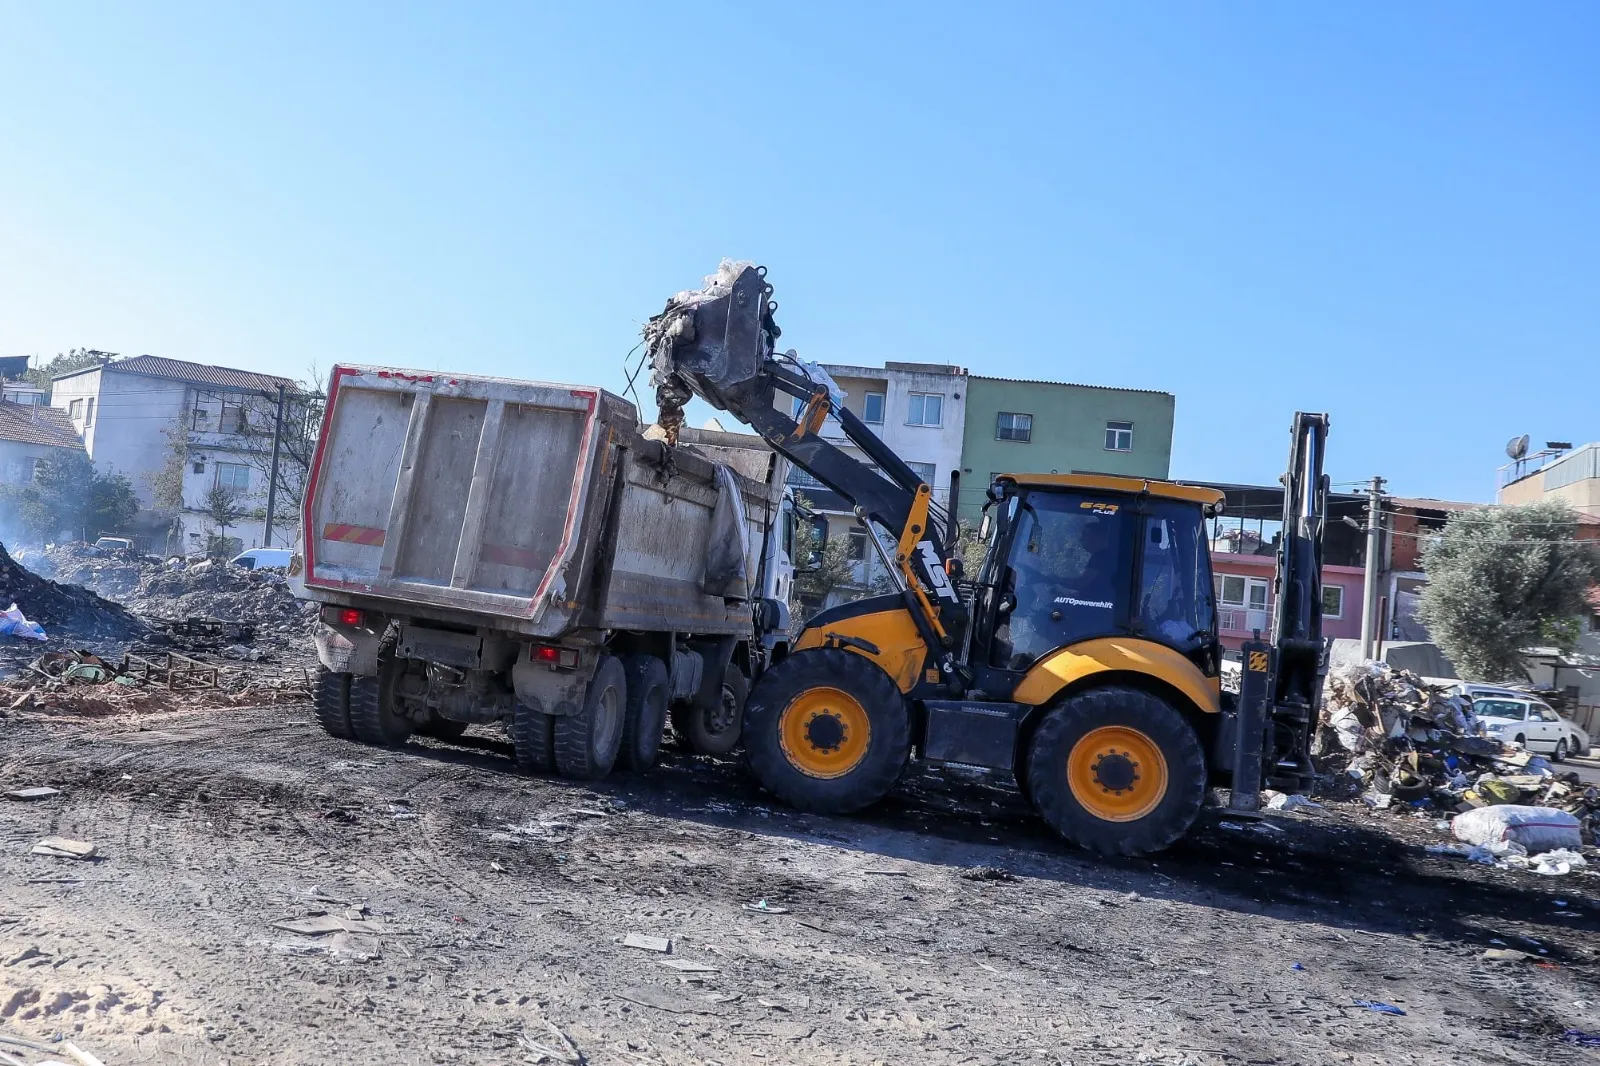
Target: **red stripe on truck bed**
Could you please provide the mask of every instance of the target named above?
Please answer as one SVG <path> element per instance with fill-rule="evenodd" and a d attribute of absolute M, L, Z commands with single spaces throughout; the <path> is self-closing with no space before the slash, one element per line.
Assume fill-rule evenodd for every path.
<path fill-rule="evenodd" d="M 385 542 L 386 530 L 354 524 L 328 523 L 323 528 L 322 539 L 329 541 L 349 542 L 369 546 L 383 546 Z"/>

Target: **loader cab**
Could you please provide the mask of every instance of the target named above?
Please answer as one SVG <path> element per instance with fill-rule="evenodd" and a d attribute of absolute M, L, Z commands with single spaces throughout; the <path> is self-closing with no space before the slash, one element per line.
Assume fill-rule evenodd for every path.
<path fill-rule="evenodd" d="M 1003 475 L 991 489 L 987 517 L 988 550 L 978 580 L 969 662 L 980 689 L 995 694 L 1008 693 L 1037 661 L 1058 650 L 1103 637 L 1134 637 L 1165 645 L 1196 664 L 1208 676 L 1215 676 L 1219 663 L 1215 604 L 1205 523 L 1208 508 L 1219 505 L 1221 494 L 1210 489 L 1102 475 Z"/>

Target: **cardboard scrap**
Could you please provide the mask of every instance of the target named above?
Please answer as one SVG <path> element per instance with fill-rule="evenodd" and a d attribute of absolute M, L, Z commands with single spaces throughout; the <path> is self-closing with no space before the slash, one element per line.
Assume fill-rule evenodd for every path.
<path fill-rule="evenodd" d="M 671 951 L 671 942 L 669 938 L 629 932 L 623 941 L 623 946 L 638 949 L 656 952 L 667 953 Z"/>
<path fill-rule="evenodd" d="M 368 921 L 337 917 L 332 915 L 321 915 L 311 917 L 275 922 L 271 924 L 272 928 L 302 935 L 315 936 L 339 933 L 378 934 L 380 930 L 376 924 Z"/>
<path fill-rule="evenodd" d="M 97 848 L 95 844 L 52 836 L 44 839 L 33 846 L 31 854 L 78 859 L 88 859 L 96 854 Z"/>

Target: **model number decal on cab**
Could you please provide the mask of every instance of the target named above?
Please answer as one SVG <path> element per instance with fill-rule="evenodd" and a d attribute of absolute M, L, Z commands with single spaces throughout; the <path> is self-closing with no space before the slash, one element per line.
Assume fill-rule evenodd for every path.
<path fill-rule="evenodd" d="M 1096 501 L 1081 501 L 1080 509 L 1089 510 L 1098 515 L 1115 516 L 1121 508 L 1119 504 Z"/>

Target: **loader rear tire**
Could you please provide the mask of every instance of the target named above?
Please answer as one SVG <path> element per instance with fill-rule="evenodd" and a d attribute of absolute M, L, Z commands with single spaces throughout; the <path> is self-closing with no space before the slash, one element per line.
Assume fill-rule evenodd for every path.
<path fill-rule="evenodd" d="M 1193 727 L 1179 710 L 1158 696 L 1136 688 L 1108 685 L 1069 696 L 1047 714 L 1033 735 L 1027 755 L 1026 786 L 1036 810 L 1060 834 L 1073 843 L 1101 855 L 1137 856 L 1161 850 L 1183 837 L 1202 808 L 1208 785 L 1203 749 Z"/>
<path fill-rule="evenodd" d="M 550 715 L 528 707 L 519 701 L 514 708 L 510 730 L 516 767 L 523 773 L 548 775 L 555 771 L 554 748 L 554 719 Z"/>
<path fill-rule="evenodd" d="M 673 708 L 672 715 L 673 726 L 681 741 L 694 753 L 706 755 L 725 755 L 733 751 L 741 740 L 743 711 L 750 689 L 750 682 L 731 661 L 725 669 L 716 705 L 706 705 L 695 702 L 685 703 Z"/>
<path fill-rule="evenodd" d="M 750 767 L 763 785 L 791 806 L 818 813 L 851 813 L 877 802 L 893 788 L 906 764 L 910 749 L 910 715 L 903 695 L 891 677 L 864 656 L 842 649 L 812 649 L 795 653 L 773 665 L 758 682 L 745 705 L 743 726 L 745 747 Z"/>
<path fill-rule="evenodd" d="M 353 676 L 350 685 L 350 724 L 354 738 L 369 745 L 396 748 L 404 746 L 416 727 L 412 720 L 398 712 L 393 692 L 396 667 L 395 649 L 397 642 L 397 633 L 392 631 L 383 638 L 379 651 L 377 676 Z"/>
<path fill-rule="evenodd" d="M 610 655 L 603 655 L 585 693 L 582 705 L 577 713 L 557 716 L 554 727 L 554 750 L 556 767 L 561 776 L 576 780 L 598 780 L 606 776 L 615 765 L 622 743 L 627 696 L 626 672 L 620 660 Z"/>
<path fill-rule="evenodd" d="M 331 736 L 343 739 L 352 739 L 349 698 L 351 679 L 350 673 L 331 671 L 319 665 L 313 692 L 313 705 L 316 717 L 324 730 Z"/>
<path fill-rule="evenodd" d="M 653 654 L 636 654 L 625 659 L 627 700 L 619 762 L 627 769 L 637 771 L 649 769 L 656 761 L 665 726 L 670 695 L 670 680 L 665 664 Z"/>

